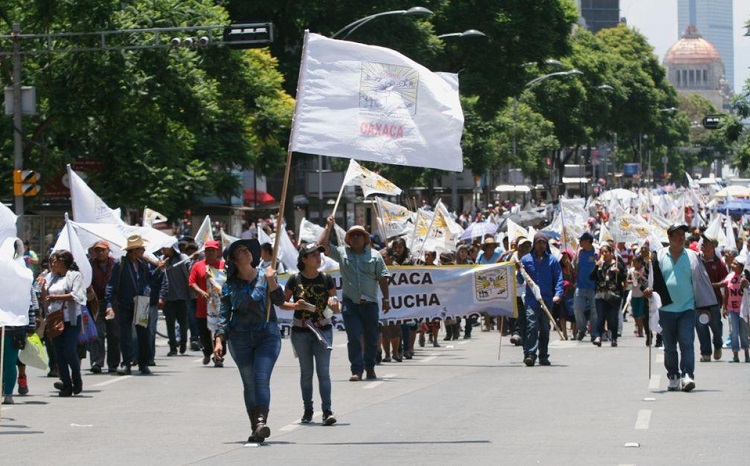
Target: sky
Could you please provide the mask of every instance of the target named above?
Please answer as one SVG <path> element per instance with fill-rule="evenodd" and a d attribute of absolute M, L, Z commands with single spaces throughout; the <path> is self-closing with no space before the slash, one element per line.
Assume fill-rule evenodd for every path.
<path fill-rule="evenodd" d="M 659 59 L 663 60 L 665 53 L 679 39 L 682 32 L 678 33 L 677 20 L 677 0 L 620 0 L 620 16 L 627 18 L 628 25 L 638 30 L 647 37 Z M 750 76 L 750 37 L 743 36 L 747 31 L 745 24 L 750 18 L 750 0 L 734 0 L 734 6 L 735 92 L 739 94 Z"/>

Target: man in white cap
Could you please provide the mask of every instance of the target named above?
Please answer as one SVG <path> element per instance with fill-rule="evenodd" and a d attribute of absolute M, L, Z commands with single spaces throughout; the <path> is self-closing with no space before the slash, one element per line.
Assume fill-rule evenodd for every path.
<path fill-rule="evenodd" d="M 379 286 L 382 296 L 381 303 L 384 314 L 390 310 L 389 281 L 390 274 L 381 255 L 370 247 L 370 236 L 363 226 L 353 226 L 345 234 L 345 245 L 336 245 L 329 243 L 330 233 L 336 221 L 331 215 L 327 220 L 327 224 L 319 242 L 325 249 L 328 256 L 339 262 L 342 280 L 343 308 L 342 314 L 346 328 L 348 343 L 348 355 L 351 367 L 350 381 L 360 381 L 364 371 L 368 380 L 373 380 L 377 378 L 375 371 L 379 316 L 379 309 L 377 293 Z M 364 342 L 364 356 L 362 350 L 362 338 Z"/>

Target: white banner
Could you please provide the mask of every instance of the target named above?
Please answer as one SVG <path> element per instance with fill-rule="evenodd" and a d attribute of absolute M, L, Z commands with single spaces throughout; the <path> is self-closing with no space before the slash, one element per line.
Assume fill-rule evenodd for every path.
<path fill-rule="evenodd" d="M 391 309 L 387 314 L 380 313 L 380 319 L 399 323 L 440 321 L 447 318 L 463 316 L 485 312 L 491 315 L 513 317 L 516 312 L 515 266 L 511 263 L 499 264 L 443 266 L 438 267 L 402 266 L 389 266 L 391 276 L 389 286 Z M 292 319 L 294 311 L 282 311 L 277 308 L 276 313 L 281 323 L 289 323 Z M 341 277 L 338 271 L 330 272 L 334 280 L 341 300 Z M 289 275 L 280 275 L 279 282 L 283 288 Z M 340 314 L 336 316 L 341 321 Z"/>
<path fill-rule="evenodd" d="M 400 165 L 433 168 L 454 171 L 463 171 L 463 158 L 460 145 L 464 119 L 459 99 L 457 74 L 436 73 L 390 49 L 331 39 L 306 31 L 290 148 L 294 151 Z"/>

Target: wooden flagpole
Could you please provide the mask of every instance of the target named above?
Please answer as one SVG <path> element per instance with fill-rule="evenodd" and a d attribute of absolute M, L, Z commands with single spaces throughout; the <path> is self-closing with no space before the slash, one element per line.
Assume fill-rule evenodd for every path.
<path fill-rule="evenodd" d="M 556 321 L 547 307 L 543 299 L 539 300 L 539 301 L 543 309 L 547 315 L 553 325 L 559 336 L 562 341 L 564 338 L 561 331 L 557 325 Z M 517 267 L 522 274 L 527 283 L 527 285 L 531 287 L 538 286 L 528 274 L 520 263 L 517 263 Z"/>

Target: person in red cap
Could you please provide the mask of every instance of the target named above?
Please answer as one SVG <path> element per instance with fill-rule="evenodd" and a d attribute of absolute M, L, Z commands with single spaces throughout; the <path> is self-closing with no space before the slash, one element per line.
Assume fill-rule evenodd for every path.
<path fill-rule="evenodd" d="M 204 356 L 202 361 L 205 366 L 210 362 L 213 348 L 211 331 L 208 328 L 208 318 L 207 311 L 210 294 L 207 282 L 208 275 L 212 269 L 224 270 L 225 263 L 221 256 L 220 247 L 218 241 L 210 240 L 204 244 L 204 252 L 205 258 L 195 263 L 191 269 L 188 284 L 197 293 L 196 316 L 200 339 Z M 214 363 L 215 367 L 223 367 L 223 362 L 215 358 Z"/>

